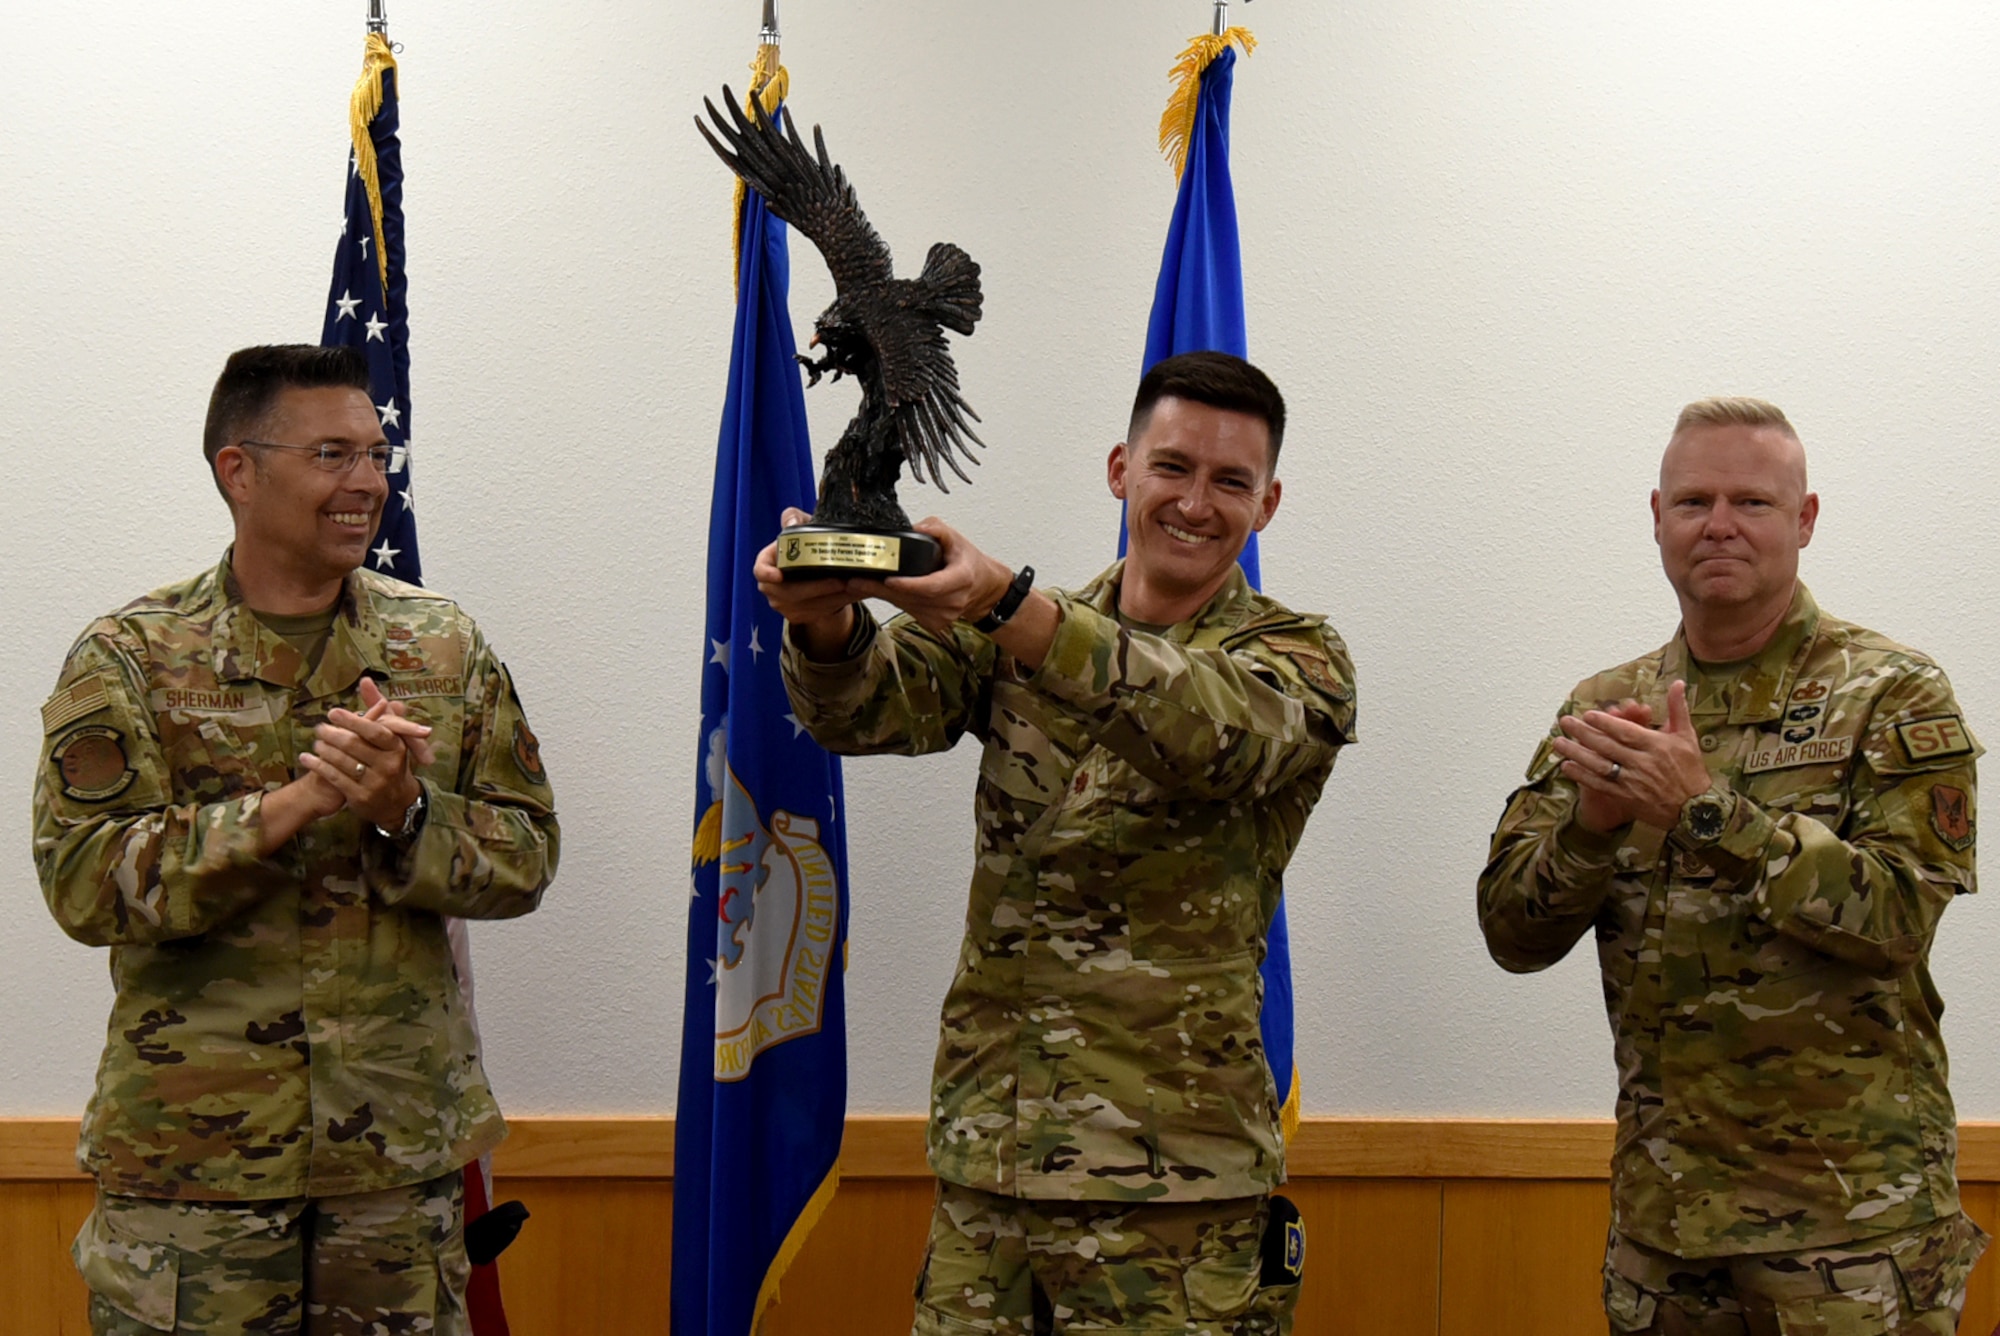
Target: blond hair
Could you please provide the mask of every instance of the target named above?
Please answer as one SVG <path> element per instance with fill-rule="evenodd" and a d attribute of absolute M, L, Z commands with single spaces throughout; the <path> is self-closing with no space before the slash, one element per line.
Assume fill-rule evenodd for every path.
<path fill-rule="evenodd" d="M 1669 440 L 1676 438 L 1689 430 L 1702 427 L 1736 425 L 1755 428 L 1768 427 L 1777 429 L 1795 441 L 1799 440 L 1798 434 L 1782 410 L 1772 403 L 1757 398 L 1738 396 L 1716 396 L 1689 403 L 1681 411 Z"/>

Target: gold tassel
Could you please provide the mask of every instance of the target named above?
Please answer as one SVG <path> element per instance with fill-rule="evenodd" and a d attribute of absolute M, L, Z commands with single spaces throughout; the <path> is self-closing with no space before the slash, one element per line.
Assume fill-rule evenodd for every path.
<path fill-rule="evenodd" d="M 399 70 L 384 34 L 371 32 L 367 35 L 363 71 L 350 97 L 350 128 L 357 171 L 363 182 L 369 201 L 375 237 L 376 255 L 385 304 L 388 300 L 388 260 L 383 220 L 383 206 L 376 153 L 369 127 L 382 106 L 384 99 L 382 77 L 385 70 Z"/>
<path fill-rule="evenodd" d="M 1195 122 L 1202 74 L 1231 44 L 1238 46 L 1247 58 L 1257 46 L 1253 33 L 1240 26 L 1232 26 L 1221 34 L 1204 34 L 1193 38 L 1170 72 L 1175 87 L 1160 121 L 1159 148 L 1172 164 L 1177 183 L 1183 173 Z"/>
<path fill-rule="evenodd" d="M 1301 1084 L 1298 1066 L 1294 1063 L 1289 1092 L 1281 1108 L 1281 1128 L 1284 1145 L 1289 1146 L 1298 1132 L 1301 1122 Z"/>
<path fill-rule="evenodd" d="M 693 842 L 693 862 L 697 867 L 716 861 L 720 857 L 723 805 L 718 800 L 708 808 L 698 825 Z"/>
<path fill-rule="evenodd" d="M 791 1227 L 765 1274 L 754 1302 L 751 1331 L 758 1332 L 767 1307 L 778 1298 L 779 1284 L 803 1247 L 807 1236 L 823 1216 L 838 1188 L 840 1176 L 840 1163 L 839 1158 L 810 1198 Z"/>
<path fill-rule="evenodd" d="M 778 107 L 788 95 L 788 72 L 779 62 L 779 45 L 762 43 L 751 65 L 752 79 L 745 100 L 745 113 L 756 123 L 751 100 L 761 100 L 766 116 L 775 116 Z M 739 175 L 736 180 L 733 197 L 732 254 L 735 258 L 737 282 L 740 286 L 741 234 L 743 206 L 746 200 L 747 185 Z"/>

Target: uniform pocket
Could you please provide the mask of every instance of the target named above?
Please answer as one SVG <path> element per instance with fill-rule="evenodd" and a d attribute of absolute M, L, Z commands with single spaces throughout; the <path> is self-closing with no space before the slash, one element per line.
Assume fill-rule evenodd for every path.
<path fill-rule="evenodd" d="M 1779 1301 L 1775 1304 L 1779 1333 L 1783 1336 L 1891 1336 L 1886 1302 L 1845 1294 L 1809 1296 Z"/>
<path fill-rule="evenodd" d="M 88 1289 L 96 1298 L 148 1330 L 172 1332 L 176 1325 L 179 1255 L 175 1249 L 136 1238 L 107 1221 L 101 1208 L 93 1209 L 73 1243 L 72 1258 Z"/>
<path fill-rule="evenodd" d="M 1628 1277 L 1607 1270 L 1603 1284 L 1603 1305 L 1607 1314 L 1611 1331 L 1618 1333 L 1644 1333 L 1651 1330 L 1657 1309 L 1657 1298 Z"/>
<path fill-rule="evenodd" d="M 1199 1258 L 1182 1271 L 1189 1318 L 1230 1318 L 1244 1314 L 1257 1296 L 1261 1266 L 1261 1255 L 1256 1249 Z"/>
<path fill-rule="evenodd" d="M 1961 1214 L 1928 1227 L 1922 1244 L 1905 1255 L 1893 1257 L 1896 1271 L 1903 1287 L 1908 1319 L 1935 1309 L 1956 1309 L 1963 1305 L 1971 1273 L 1990 1242 L 1990 1235 L 1968 1217 Z"/>

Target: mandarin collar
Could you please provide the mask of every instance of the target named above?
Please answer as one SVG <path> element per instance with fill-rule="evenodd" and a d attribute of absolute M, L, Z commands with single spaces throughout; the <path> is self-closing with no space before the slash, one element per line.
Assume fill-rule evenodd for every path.
<path fill-rule="evenodd" d="M 1727 721 L 1732 724 L 1762 723 L 1782 717 L 1798 674 L 1816 638 L 1820 620 L 1820 608 L 1803 582 L 1798 582 L 1787 614 L 1765 646 L 1749 658 L 1728 681 Z M 1663 699 L 1666 685 L 1677 679 L 1686 680 L 1693 664 L 1683 625 L 1664 649 L 1655 686 Z"/>
<path fill-rule="evenodd" d="M 349 691 L 371 669 L 386 677 L 389 671 L 376 612 L 362 585 L 359 567 L 345 578 L 331 635 L 318 663 L 309 674 L 298 650 L 264 624 L 247 605 L 233 570 L 233 544 L 225 553 L 211 580 L 219 604 L 212 637 L 214 670 L 218 681 L 257 680 L 286 689 L 304 688 L 311 698 Z"/>
<path fill-rule="evenodd" d="M 1187 643 L 1199 632 L 1219 623 L 1234 624 L 1243 620 L 1250 605 L 1252 591 L 1240 565 L 1233 562 L 1225 580 L 1208 602 L 1191 617 L 1175 624 L 1161 633 L 1163 638 L 1174 643 Z M 1126 560 L 1121 558 L 1079 591 L 1081 599 L 1094 610 L 1114 620 L 1118 617 L 1118 602 Z"/>

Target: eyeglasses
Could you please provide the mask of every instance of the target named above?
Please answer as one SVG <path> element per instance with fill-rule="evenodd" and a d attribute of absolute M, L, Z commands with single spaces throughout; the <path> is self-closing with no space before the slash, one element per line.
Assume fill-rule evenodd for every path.
<path fill-rule="evenodd" d="M 330 443 L 315 445 L 294 445 L 246 439 L 241 444 L 255 447 L 303 452 L 317 469 L 328 473 L 349 474 L 364 457 L 376 473 L 386 475 L 397 453 L 388 444 L 360 448 Z"/>

